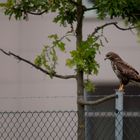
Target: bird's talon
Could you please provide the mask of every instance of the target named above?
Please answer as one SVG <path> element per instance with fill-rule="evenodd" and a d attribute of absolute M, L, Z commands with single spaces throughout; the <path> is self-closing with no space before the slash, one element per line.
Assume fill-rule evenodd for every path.
<path fill-rule="evenodd" d="M 118 89 L 119 92 L 124 92 L 124 89 Z"/>
<path fill-rule="evenodd" d="M 123 92 L 124 92 L 124 85 L 122 84 L 121 83 L 119 88 L 118 91 Z"/>

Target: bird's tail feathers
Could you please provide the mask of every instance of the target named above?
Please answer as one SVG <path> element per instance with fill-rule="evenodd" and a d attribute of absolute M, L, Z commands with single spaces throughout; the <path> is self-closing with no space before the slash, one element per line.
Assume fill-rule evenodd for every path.
<path fill-rule="evenodd" d="M 139 74 L 137 81 L 138 82 L 140 82 L 140 76 Z"/>
<path fill-rule="evenodd" d="M 132 81 L 130 81 L 129 85 L 133 86 L 137 86 L 140 87 L 140 82 Z"/>
<path fill-rule="evenodd" d="M 140 75 L 138 76 L 133 79 L 129 81 L 131 86 L 132 85 L 140 86 Z"/>
<path fill-rule="evenodd" d="M 129 82 L 133 85 L 140 86 L 140 74 L 138 77 L 131 81 Z"/>

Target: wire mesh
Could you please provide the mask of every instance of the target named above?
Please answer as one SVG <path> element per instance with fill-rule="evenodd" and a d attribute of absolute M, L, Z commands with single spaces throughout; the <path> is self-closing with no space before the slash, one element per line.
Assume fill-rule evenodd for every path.
<path fill-rule="evenodd" d="M 77 138 L 76 137 L 77 121 L 77 114 L 75 111 L 67 112 L 69 111 L 61 112 L 62 111 L 57 112 L 53 111 L 52 112 L 46 111 L 48 112 L 1 112 L 0 115 L 0 136 L 1 140 L 46 140 L 46 139 L 50 140 L 54 139 L 53 140 L 63 139 L 62 140 L 68 139 L 68 140 Z"/>
<path fill-rule="evenodd" d="M 77 140 L 78 117 L 78 112 L 76 111 L 44 111 L 38 112 L 34 111 L 32 112 L 28 111 L 30 112 L 0 112 L 0 140 Z M 116 112 L 85 112 L 85 125 L 85 140 L 115 140 L 115 120 Z M 140 112 L 123 112 L 123 140 L 140 140 Z M 118 121 L 118 125 L 120 124 Z"/>

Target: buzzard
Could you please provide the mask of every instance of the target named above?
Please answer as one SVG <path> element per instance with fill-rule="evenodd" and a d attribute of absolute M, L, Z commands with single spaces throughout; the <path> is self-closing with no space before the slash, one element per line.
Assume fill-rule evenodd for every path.
<path fill-rule="evenodd" d="M 129 65 L 117 54 L 113 52 L 108 52 L 106 55 L 105 61 L 107 59 L 109 59 L 111 62 L 112 68 L 115 73 L 119 79 L 120 81 L 120 85 L 118 90 L 121 91 L 125 90 L 124 89 L 124 86 L 128 84 L 130 82 L 140 82 L 140 76 L 138 71 L 133 68 L 133 67 Z"/>

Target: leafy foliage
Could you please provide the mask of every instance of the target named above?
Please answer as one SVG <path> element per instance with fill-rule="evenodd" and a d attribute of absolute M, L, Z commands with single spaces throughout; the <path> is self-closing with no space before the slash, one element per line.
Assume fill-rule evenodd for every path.
<path fill-rule="evenodd" d="M 54 73 L 55 75 L 55 67 L 57 59 L 56 52 L 54 48 L 49 49 L 49 46 L 45 46 L 42 51 L 40 55 L 37 56 L 34 62 L 38 67 L 44 67 L 47 71 L 48 69 L 48 71 L 50 74 L 51 79 L 53 76 Z M 49 51 L 49 56 L 48 54 Z"/>
<path fill-rule="evenodd" d="M 87 92 L 91 93 L 89 92 L 94 92 L 95 91 L 95 87 L 93 83 L 93 82 L 88 79 L 87 79 L 84 84 L 85 86 L 86 93 Z"/>
<path fill-rule="evenodd" d="M 66 26 L 66 24 L 72 24 L 76 19 L 76 13 L 75 15 L 76 10 L 75 6 L 67 0 L 7 0 L 7 2 L 5 3 L 0 3 L 0 7 L 3 7 L 5 10 L 5 15 L 9 15 L 9 19 L 10 18 L 13 16 L 18 20 L 23 19 L 21 18 L 26 19 L 29 13 L 30 14 L 41 15 L 41 14 L 51 12 L 56 12 L 57 10 L 58 15 L 54 18 L 54 22 L 59 23 L 60 23 L 60 25 Z"/>
<path fill-rule="evenodd" d="M 65 44 L 60 40 L 59 39 L 57 35 L 55 34 L 52 35 L 50 35 L 49 38 L 53 40 L 52 41 L 51 45 L 45 45 L 40 55 L 39 55 L 35 58 L 35 62 L 34 62 L 37 66 L 42 67 L 44 67 L 50 74 L 51 79 L 53 76 L 54 73 L 55 75 L 55 70 L 58 58 L 56 51 L 57 53 L 57 49 L 61 50 L 63 53 L 65 50 Z"/>
<path fill-rule="evenodd" d="M 60 24 L 61 25 L 66 26 L 66 24 L 73 24 L 74 21 L 76 21 L 76 9 L 73 5 L 68 3 L 68 1 L 64 1 L 63 3 L 61 0 L 62 3 L 60 7 L 58 7 L 58 15 L 54 18 L 54 22 L 59 22 Z"/>
<path fill-rule="evenodd" d="M 72 0 L 7 0 L 7 2 L 5 3 L 0 3 L 0 7 L 2 7 L 5 9 L 5 13 L 7 16 L 8 14 L 10 19 L 13 15 L 16 19 L 22 19 L 20 18 L 26 19 L 28 15 L 29 14 L 42 15 L 40 14 L 51 12 L 56 12 L 58 13 L 56 17 L 54 18 L 54 22 L 61 23 L 59 24 L 65 26 L 68 24 L 74 24 L 72 23 L 76 21 L 76 6 L 70 1 Z M 118 17 L 122 17 L 122 18 L 127 20 L 132 23 L 137 23 L 138 20 L 140 20 L 140 1 L 138 0 L 114 0 L 116 1 L 110 0 L 89 0 L 93 2 L 93 6 L 97 11 L 99 18 L 103 19 L 107 16 L 110 16 L 111 18 Z"/>
<path fill-rule="evenodd" d="M 67 59 L 67 66 L 71 67 L 75 67 L 74 66 L 78 68 L 78 70 L 81 70 L 85 72 L 85 74 L 97 74 L 98 72 L 99 65 L 95 59 L 96 55 L 96 54 L 99 50 L 99 46 L 100 46 L 96 41 L 96 39 L 92 36 L 88 36 L 88 37 L 86 41 L 82 41 L 79 48 L 76 50 L 71 51 L 70 54 L 71 54 L 71 58 Z"/>
<path fill-rule="evenodd" d="M 140 1 L 138 0 L 114 0 L 116 1 L 110 0 L 96 0 L 95 3 L 94 3 L 97 8 L 97 12 L 99 17 L 102 19 L 103 19 L 107 16 L 109 15 L 111 18 L 118 17 L 122 17 L 123 19 L 127 19 L 128 21 L 132 23 L 136 23 L 139 19 L 140 21 Z"/>
<path fill-rule="evenodd" d="M 27 12 L 41 12 L 45 10 L 46 10 L 47 13 L 49 4 L 47 1 L 43 0 L 39 1 L 33 0 L 7 0 L 7 3 L 1 3 L 1 5 L 4 9 L 5 7 L 5 14 L 10 16 L 9 17 L 10 19 L 13 14 L 14 16 L 17 20 L 22 18 L 25 19 L 27 15 Z"/>

